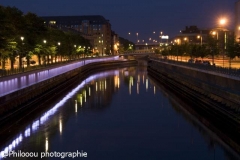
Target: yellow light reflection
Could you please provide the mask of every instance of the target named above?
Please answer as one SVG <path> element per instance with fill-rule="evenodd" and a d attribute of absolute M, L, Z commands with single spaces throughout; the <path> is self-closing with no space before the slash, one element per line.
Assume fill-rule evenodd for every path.
<path fill-rule="evenodd" d="M 156 93 L 156 87 L 154 85 L 154 96 Z"/>
<path fill-rule="evenodd" d="M 77 113 L 77 100 L 75 100 L 75 113 Z"/>
<path fill-rule="evenodd" d="M 118 88 L 120 88 L 120 80 L 118 76 L 117 83 L 118 81 L 117 85 L 118 83 Z"/>
<path fill-rule="evenodd" d="M 59 128 L 60 136 L 62 133 L 62 122 L 63 121 L 59 120 Z"/>
<path fill-rule="evenodd" d="M 45 143 L 45 152 L 48 152 L 49 146 L 48 142 L 48 138 L 46 138 Z"/>
<path fill-rule="evenodd" d="M 139 82 L 137 82 L 137 94 L 139 94 Z"/>
<path fill-rule="evenodd" d="M 106 79 L 105 80 L 105 91 L 107 87 Z"/>
<path fill-rule="evenodd" d="M 114 85 L 116 89 L 118 85 L 118 76 L 114 76 Z"/>
<path fill-rule="evenodd" d="M 86 90 L 84 90 L 83 93 L 84 95 L 85 101 L 86 103 L 86 96 L 87 98 L 86 94 Z"/>
<path fill-rule="evenodd" d="M 96 92 L 98 90 L 98 86 L 96 81 Z"/>
<path fill-rule="evenodd" d="M 130 83 L 133 87 L 133 77 L 131 75 L 130 79 Z"/>
<path fill-rule="evenodd" d="M 129 93 L 131 96 L 131 79 L 129 79 Z"/>
<path fill-rule="evenodd" d="M 81 99 L 79 99 L 81 107 L 83 102 L 82 94 L 81 93 L 79 98 Z"/>
<path fill-rule="evenodd" d="M 91 94 L 91 88 L 89 86 L 89 97 Z"/>
<path fill-rule="evenodd" d="M 146 79 L 146 90 L 148 90 L 148 79 Z"/>

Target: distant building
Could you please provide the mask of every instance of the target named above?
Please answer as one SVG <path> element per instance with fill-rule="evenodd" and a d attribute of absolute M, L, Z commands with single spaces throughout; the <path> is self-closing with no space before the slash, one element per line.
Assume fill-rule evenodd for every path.
<path fill-rule="evenodd" d="M 117 38 L 117 34 L 111 30 L 111 25 L 108 20 L 106 20 L 103 16 L 97 15 L 89 15 L 85 16 L 52 16 L 42 17 L 45 21 L 46 25 L 50 27 L 55 27 L 65 31 L 69 30 L 78 32 L 79 33 L 85 38 L 89 40 L 93 48 L 93 52 L 96 53 L 98 52 L 100 56 L 102 56 L 106 54 L 106 52 L 110 52 L 107 54 L 112 54 L 116 53 L 114 50 L 114 44 L 118 42 Z"/>
<path fill-rule="evenodd" d="M 187 26 L 186 25 L 185 30 L 181 30 L 179 34 L 174 38 L 174 42 L 178 44 L 188 43 L 193 44 L 202 44 L 206 43 L 207 37 L 210 33 L 211 30 L 205 29 L 200 29 L 196 26 Z"/>
<path fill-rule="evenodd" d="M 228 37 L 232 36 L 233 34 L 233 32 L 228 30 L 225 28 L 221 27 L 217 27 L 210 29 L 200 29 L 196 26 L 191 26 L 189 27 L 187 26 L 184 31 L 183 29 L 180 34 L 175 37 L 174 42 L 174 43 L 178 44 L 182 44 L 186 43 L 191 44 L 207 44 L 208 42 L 208 37 L 211 36 L 217 40 L 218 46 L 220 50 L 220 52 L 224 52 L 224 50 L 226 50 L 227 41 Z"/>
<path fill-rule="evenodd" d="M 236 1 L 238 2 L 235 2 L 235 27 L 234 32 L 235 30 L 235 35 L 238 41 L 240 40 L 240 0 Z"/>

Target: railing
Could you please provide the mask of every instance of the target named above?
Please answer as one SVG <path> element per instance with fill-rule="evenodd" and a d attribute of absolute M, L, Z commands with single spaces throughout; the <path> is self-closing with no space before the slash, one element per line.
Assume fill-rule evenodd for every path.
<path fill-rule="evenodd" d="M 232 76 L 240 78 L 240 69 L 231 68 L 227 68 L 218 66 L 210 65 L 198 64 L 185 62 L 172 60 L 162 58 L 150 57 L 150 59 L 160 61 L 169 63 L 183 66 L 194 68 L 202 70 L 209 71 L 222 74 L 230 76 Z"/>
<path fill-rule="evenodd" d="M 58 65 L 63 65 L 67 63 L 69 63 L 72 61 L 64 61 L 60 62 L 52 63 L 48 64 L 44 65 L 45 64 L 40 65 L 30 66 L 24 68 L 20 68 L 6 69 L 0 69 L 0 77 L 12 75 L 21 73 L 35 70 L 42 69 L 47 68 L 45 67 L 50 67 Z"/>

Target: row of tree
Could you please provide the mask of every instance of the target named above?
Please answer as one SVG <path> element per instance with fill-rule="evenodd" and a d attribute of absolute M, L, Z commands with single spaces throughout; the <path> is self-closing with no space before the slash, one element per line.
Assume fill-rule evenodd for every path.
<path fill-rule="evenodd" d="M 7 59 L 10 59 L 11 65 L 12 70 L 15 62 L 19 58 L 19 69 L 23 64 L 23 58 L 27 59 L 26 60 L 27 66 L 29 66 L 31 62 L 31 58 L 33 55 L 37 55 L 39 64 L 42 65 L 42 61 L 44 64 L 53 63 L 54 59 L 58 58 L 62 60 L 64 56 L 69 59 L 79 57 L 84 54 L 90 54 L 92 49 L 90 42 L 78 34 L 70 32 L 64 32 L 60 30 L 53 28 L 49 28 L 44 24 L 44 20 L 37 16 L 36 14 L 32 13 L 23 14 L 23 12 L 18 9 L 14 7 L 8 7 L 0 6 L 0 64 L 4 70 L 5 64 Z"/>
<path fill-rule="evenodd" d="M 135 50 L 135 44 L 132 42 L 124 38 L 120 37 L 119 38 L 119 44 L 120 42 L 119 51 L 118 49 L 119 53 L 123 53 L 128 51 L 132 51 Z"/>
<path fill-rule="evenodd" d="M 196 57 L 200 57 L 203 58 L 208 56 L 212 56 L 213 62 L 214 64 L 214 56 L 221 54 L 225 54 L 228 58 L 229 56 L 230 61 L 230 63 L 232 59 L 236 57 L 240 57 L 240 46 L 239 42 L 237 42 L 235 37 L 233 36 L 229 36 L 227 39 L 226 43 L 226 47 L 225 48 L 225 44 L 220 44 L 220 41 L 210 35 L 209 36 L 207 40 L 207 43 L 201 44 L 203 45 L 197 44 L 184 43 L 180 45 L 163 46 L 161 53 L 159 50 L 155 50 L 155 53 L 160 53 L 164 56 L 172 55 L 175 56 L 189 56 L 192 58 Z"/>

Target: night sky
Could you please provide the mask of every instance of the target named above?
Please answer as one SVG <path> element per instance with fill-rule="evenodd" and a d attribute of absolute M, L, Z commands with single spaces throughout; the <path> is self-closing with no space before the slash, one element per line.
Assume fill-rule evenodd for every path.
<path fill-rule="evenodd" d="M 0 0 L 0 5 L 7 6 L 14 6 L 16 7 L 25 13 L 30 12 L 37 14 L 39 16 L 58 16 L 81 15 L 101 15 L 110 21 L 113 30 L 120 36 L 131 40 L 135 42 L 137 38 L 136 33 L 138 33 L 138 39 L 142 40 L 143 39 L 147 40 L 150 38 L 158 40 L 161 30 L 165 36 L 169 34 L 170 38 L 179 34 L 179 31 L 185 29 L 185 26 L 196 25 L 200 28 L 210 28 L 218 26 L 217 20 L 221 17 L 225 17 L 228 18 L 228 23 L 226 27 L 229 29 L 233 29 L 234 19 L 234 3 L 238 0 L 117 0 L 73 0 Z M 157 32 L 153 35 L 153 31 Z M 131 35 L 128 34 L 130 31 Z"/>

